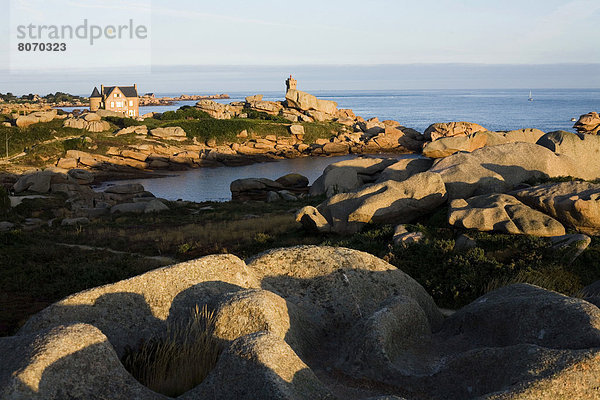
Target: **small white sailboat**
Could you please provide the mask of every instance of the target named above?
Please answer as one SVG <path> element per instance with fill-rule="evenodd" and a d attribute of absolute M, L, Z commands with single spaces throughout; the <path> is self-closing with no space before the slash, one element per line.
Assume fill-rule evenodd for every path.
<path fill-rule="evenodd" d="M 528 101 L 532 101 L 534 100 L 532 96 L 532 91 L 530 90 Z"/>

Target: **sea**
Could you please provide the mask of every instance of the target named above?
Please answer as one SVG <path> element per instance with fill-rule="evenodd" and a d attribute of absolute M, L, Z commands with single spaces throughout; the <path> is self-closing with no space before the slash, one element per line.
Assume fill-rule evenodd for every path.
<path fill-rule="evenodd" d="M 348 108 L 364 118 L 377 117 L 381 120 L 392 119 L 407 127 L 423 132 L 430 124 L 437 122 L 466 121 L 478 123 L 490 131 L 503 131 L 526 128 L 536 128 L 546 132 L 558 130 L 573 131 L 574 120 L 591 111 L 600 111 L 600 89 L 538 89 L 531 91 L 532 101 L 528 100 L 531 92 L 525 89 L 480 89 L 476 90 L 399 90 L 377 91 L 307 91 L 320 98 L 336 101 L 339 108 Z M 157 196 L 173 200 L 181 199 L 195 201 L 226 201 L 230 199 L 229 184 L 236 179 L 254 177 L 276 178 L 287 173 L 298 172 L 305 174 L 313 182 L 326 166 L 339 159 L 325 158 L 305 158 L 296 160 L 286 160 L 240 167 L 224 167 L 211 170 L 202 169 L 189 171 L 158 179 L 138 181 Z M 263 93 L 263 99 L 273 101 L 282 100 L 285 93 L 281 92 L 229 92 L 230 99 L 217 101 L 223 103 L 243 101 L 246 96 Z M 196 101 L 186 101 L 167 106 L 140 107 L 140 113 L 172 111 L 184 105 L 194 105 Z M 157 97 L 174 97 L 183 93 L 156 93 Z"/>

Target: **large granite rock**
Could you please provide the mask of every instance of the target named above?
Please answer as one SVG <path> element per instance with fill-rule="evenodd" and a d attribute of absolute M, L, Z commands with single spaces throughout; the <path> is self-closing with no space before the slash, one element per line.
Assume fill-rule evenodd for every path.
<path fill-rule="evenodd" d="M 517 185 L 525 181 L 545 177 L 575 176 L 588 173 L 581 169 L 578 163 L 571 158 L 561 154 L 557 154 L 539 145 L 528 143 L 509 143 L 495 146 L 481 148 L 469 153 L 457 153 L 437 161 L 430 170 L 441 175 L 446 187 L 450 199 L 465 198 L 487 193 L 501 193 L 509 191 Z"/>
<path fill-rule="evenodd" d="M 297 109 L 303 111 L 317 111 L 329 115 L 331 120 L 337 115 L 337 102 L 326 100 L 322 100 L 308 93 L 293 89 L 289 89 L 286 94 L 286 100 L 288 107 Z"/>
<path fill-rule="evenodd" d="M 365 149 L 370 152 L 400 151 L 411 152 L 420 152 L 423 146 L 422 135 L 414 130 L 400 126 L 396 127 L 383 125 L 385 126 L 382 129 L 377 126 L 366 130 L 367 136 L 371 136 L 365 144 Z"/>
<path fill-rule="evenodd" d="M 600 115 L 596 112 L 592 112 L 585 114 L 580 116 L 580 117 L 573 127 L 577 130 L 578 133 L 585 134 L 593 134 L 598 135 L 600 132 Z"/>
<path fill-rule="evenodd" d="M 571 176 L 587 180 L 591 180 L 600 179 L 600 136 L 596 135 L 578 135 L 570 132 L 562 131 L 555 131 L 545 135 L 538 140 L 537 144 L 563 156 L 567 156 L 576 162 L 578 169 Z"/>
<path fill-rule="evenodd" d="M 92 120 L 88 120 L 84 117 L 78 118 L 70 118 L 64 120 L 63 126 L 66 127 L 86 130 L 90 132 L 102 132 L 107 131 L 111 129 L 110 123 L 99 119 L 99 114 L 86 114 L 86 116 L 92 115 L 96 116 L 89 118 Z"/>
<path fill-rule="evenodd" d="M 475 123 L 461 121 L 462 122 L 434 123 L 425 130 L 424 135 L 425 140 L 435 141 L 440 138 L 458 136 L 466 136 L 476 132 L 487 131 L 485 128 Z"/>
<path fill-rule="evenodd" d="M 406 158 L 398 160 L 398 161 L 382 170 L 375 183 L 381 183 L 390 180 L 392 180 L 400 182 L 405 180 L 418 173 L 428 171 L 432 166 L 434 160 L 427 158 Z"/>
<path fill-rule="evenodd" d="M 600 184 L 595 183 L 575 181 L 571 182 L 549 183 L 516 191 L 511 194 L 524 203 L 557 219 L 567 226 L 589 234 L 597 235 L 600 231 Z"/>
<path fill-rule="evenodd" d="M 362 157 L 359 158 L 342 161 L 331 164 L 325 168 L 322 175 L 314 182 L 310 190 L 310 196 L 326 195 L 330 197 L 338 193 L 343 193 L 357 189 L 364 185 L 375 181 L 378 173 L 398 161 L 394 159 Z"/>
<path fill-rule="evenodd" d="M 492 146 L 507 143 L 521 142 L 530 143 L 536 143 L 545 133 L 536 129 L 524 129 L 506 132 L 478 132 L 465 136 L 443 137 L 428 143 L 423 148 L 423 155 L 427 157 L 436 158 L 441 158 L 446 157 L 460 151 L 471 152 L 477 149 L 487 146 Z"/>
<path fill-rule="evenodd" d="M 55 399 L 131 399 L 167 400 L 167 397 L 156 393 L 139 383 L 122 365 L 115 350 L 104 334 L 94 325 L 73 322 L 72 324 L 59 325 L 52 328 L 12 337 L 0 338 L 0 353 L 2 357 L 0 364 L 0 398 L 7 400 L 34 399 L 46 400 Z"/>
<path fill-rule="evenodd" d="M 450 398 L 473 399 L 551 399 L 563 396 L 570 398 L 593 399 L 597 397 L 597 379 L 594 375 L 599 368 L 600 352 L 598 351 L 600 310 L 586 301 L 570 298 L 529 285 L 511 285 L 488 294 L 455 313 L 444 322 L 441 330 L 433 330 L 413 301 L 400 296 L 390 300 L 379 310 L 359 322 L 346 336 L 338 366 L 356 379 L 371 380 L 407 389 L 398 394 L 422 393 L 423 398 L 440 400 Z"/>
<path fill-rule="evenodd" d="M 216 314 L 216 331 L 225 349 L 204 381 L 178 398 L 253 399 L 322 399 L 355 397 L 386 398 L 422 398 L 438 400 L 450 398 L 480 399 L 541 399 L 568 398 L 589 400 L 598 398 L 598 378 L 600 371 L 600 309 L 584 300 L 571 298 L 528 285 L 513 285 L 487 294 L 445 320 L 429 295 L 416 281 L 381 259 L 365 253 L 343 248 L 303 246 L 269 251 L 245 263 L 232 255 L 213 256 L 152 271 L 136 277 L 76 294 L 50 306 L 30 319 L 16 336 L 0 338 L 0 397 L 4 399 L 167 399 L 139 384 L 118 361 L 125 348 L 165 333 L 167 323 L 186 322 L 190 317 L 190 310 L 205 305 Z"/>
<path fill-rule="evenodd" d="M 20 193 L 25 191 L 29 191 L 39 193 L 46 193 L 50 191 L 50 187 L 53 174 L 42 171 L 22 175 L 13 186 L 14 193 Z"/>
<path fill-rule="evenodd" d="M 432 173 L 425 172 L 417 174 L 402 182 L 390 181 L 371 185 L 355 192 L 338 194 L 332 197 L 317 207 L 318 212 L 328 221 L 331 231 L 343 234 L 356 233 L 370 223 L 408 223 L 422 215 L 430 213 L 446 201 L 446 190 L 440 175 Z M 302 221 L 307 213 L 315 214 L 313 209 L 303 209 L 297 215 L 297 219 Z M 307 223 L 308 228 L 313 229 L 312 223 Z M 328 229 L 324 227 L 320 229 Z"/>
<path fill-rule="evenodd" d="M 170 140 L 181 141 L 186 140 L 187 136 L 186 132 L 180 127 L 164 127 L 160 128 L 155 128 L 150 130 L 149 135 L 158 138 L 166 140 Z"/>
<path fill-rule="evenodd" d="M 331 392 L 319 380 L 311 369 L 305 364 L 285 341 L 273 334 L 264 331 L 242 337 L 235 341 L 220 358 L 215 368 L 202 384 L 178 398 L 184 400 L 209 399 L 219 400 L 240 399 L 293 400 L 303 399 L 328 400 L 335 399 Z"/>
<path fill-rule="evenodd" d="M 56 118 L 58 110 L 54 109 L 49 111 L 37 111 L 25 116 L 21 116 L 17 117 L 16 122 L 15 121 L 16 126 L 22 128 L 27 127 L 34 124 L 42 122 L 49 122 Z"/>
<path fill-rule="evenodd" d="M 400 294 L 414 300 L 421 308 L 430 324 L 436 329 L 441 326 L 442 316 L 433 301 L 420 284 L 406 274 L 382 260 L 370 254 L 350 249 L 321 246 L 299 246 L 291 248 L 271 250 L 247 261 L 249 267 L 262 282 L 264 288 L 268 288 L 299 308 L 324 335 L 331 337 L 346 330 L 364 315 L 370 315 L 381 307 L 388 298 Z"/>
<path fill-rule="evenodd" d="M 456 199 L 451 201 L 448 213 L 448 221 L 450 225 L 462 228 L 483 231 L 491 231 L 514 234 L 523 234 L 548 237 L 564 235 L 566 230 L 559 222 L 548 216 L 525 205 L 512 196 L 504 194 L 487 194 L 473 197 L 468 199 Z"/>
<path fill-rule="evenodd" d="M 165 328 L 167 319 L 172 320 L 189 317 L 189 310 L 197 304 L 207 304 L 223 294 L 242 288 L 260 288 L 259 282 L 243 261 L 232 255 L 216 255 L 151 271 L 139 276 L 108 285 L 81 292 L 68 297 L 50 306 L 29 319 L 18 334 L 30 334 L 57 326 L 81 322 L 93 325 L 102 331 L 118 354 L 122 357 L 127 346 L 134 347 L 143 339 L 159 335 Z"/>
<path fill-rule="evenodd" d="M 246 201 L 250 200 L 263 201 L 267 201 L 270 193 L 277 196 L 277 199 L 281 198 L 281 195 L 290 194 L 302 194 L 308 192 L 308 178 L 298 174 L 287 174 L 274 181 L 266 178 L 248 178 L 235 180 L 230 185 L 233 201 Z"/>

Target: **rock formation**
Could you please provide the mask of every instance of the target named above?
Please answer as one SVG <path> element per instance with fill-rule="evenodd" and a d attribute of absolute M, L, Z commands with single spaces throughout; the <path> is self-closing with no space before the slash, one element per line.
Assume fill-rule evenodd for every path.
<path fill-rule="evenodd" d="M 301 209 L 296 215 L 296 219 L 312 230 L 317 226 L 321 226 L 320 230 L 328 230 L 339 233 L 345 234 L 358 232 L 369 223 L 409 223 L 418 217 L 431 212 L 446 201 L 446 190 L 440 175 L 433 173 L 425 172 L 417 174 L 402 182 L 391 181 L 370 185 L 355 192 L 337 194 L 318 206 L 316 210 L 312 207 Z M 323 226 L 322 217 L 327 221 L 328 225 Z M 312 218 L 317 218 L 316 222 L 312 222 Z"/>
<path fill-rule="evenodd" d="M 568 157 L 576 162 L 578 166 L 577 171 L 571 174 L 563 174 L 587 180 L 594 180 L 600 178 L 600 136 L 596 135 L 578 135 L 570 132 L 562 131 L 557 131 L 548 133 L 540 138 L 536 144 L 545 147 L 559 155 Z"/>
<path fill-rule="evenodd" d="M 297 200 L 296 196 L 308 193 L 308 178 L 298 174 L 289 174 L 279 178 L 275 181 L 265 178 L 248 178 L 235 180 L 230 185 L 233 201 L 246 201 L 251 200 L 264 201 L 269 200 L 269 194 L 276 196 L 271 198 L 271 202 L 282 199 L 289 200 Z"/>
<path fill-rule="evenodd" d="M 375 181 L 379 173 L 398 161 L 394 159 L 389 159 L 364 157 L 342 161 L 331 164 L 325 168 L 322 175 L 314 182 L 310 190 L 310 196 L 326 195 L 330 197 L 338 193 L 343 193 L 357 189 L 364 185 Z"/>
<path fill-rule="evenodd" d="M 600 233 L 600 183 L 575 182 L 550 183 L 519 190 L 511 193 L 517 198 L 524 203 L 557 219 L 567 226 L 578 230 L 582 232 L 596 235 Z"/>
<path fill-rule="evenodd" d="M 440 138 L 459 136 L 466 136 L 477 132 L 488 131 L 485 128 L 475 123 L 461 121 L 462 122 L 434 123 L 427 128 L 424 133 L 425 140 L 434 141 Z"/>
<path fill-rule="evenodd" d="M 593 134 L 598 135 L 600 132 L 600 115 L 596 112 L 592 112 L 585 114 L 580 116 L 580 117 L 573 127 L 577 130 L 578 133 L 583 134 Z"/>
<path fill-rule="evenodd" d="M 441 158 L 446 157 L 460 151 L 467 152 L 471 152 L 477 149 L 487 146 L 492 146 L 507 143 L 521 142 L 530 143 L 536 143 L 545 133 L 536 129 L 523 129 L 506 132 L 492 132 L 482 131 L 473 133 L 466 136 L 460 135 L 461 136 L 443 137 L 431 142 L 426 143 L 423 148 L 422 152 L 424 156 L 434 158 Z"/>
<path fill-rule="evenodd" d="M 32 125 L 36 123 L 45 122 L 49 122 L 57 117 L 57 110 L 53 110 L 45 111 L 37 111 L 27 115 L 17 117 L 15 123 L 17 127 L 23 128 Z"/>
<path fill-rule="evenodd" d="M 101 120 L 100 114 L 94 113 L 85 113 L 82 117 L 76 118 L 69 118 L 65 120 L 63 125 L 67 127 L 86 130 L 90 132 L 102 132 L 110 130 L 110 124 L 106 121 Z"/>
<path fill-rule="evenodd" d="M 469 153 L 457 153 L 437 161 L 429 171 L 439 173 L 444 181 L 450 199 L 465 198 L 487 193 L 504 193 L 511 190 L 518 184 L 531 179 L 538 179 L 544 177 L 550 177 L 571 176 L 576 177 L 589 175 L 588 171 L 583 170 L 575 160 L 562 154 L 556 154 L 552 151 L 539 145 L 528 143 L 510 143 L 481 148 Z"/>
<path fill-rule="evenodd" d="M 565 235 L 565 229 L 558 221 L 546 215 L 527 206 L 512 196 L 504 194 L 490 194 L 477 196 L 467 199 L 456 199 L 451 202 L 448 213 L 448 221 L 450 225 L 466 229 L 473 229 L 481 231 L 491 231 L 504 233 L 551 237 Z"/>
<path fill-rule="evenodd" d="M 207 305 L 216 311 L 216 332 L 223 341 L 224 351 L 204 381 L 178 398 L 251 399 L 341 399 L 350 387 L 359 399 L 362 390 L 356 381 L 369 389 L 362 398 L 416 398 L 439 400 L 449 398 L 480 399 L 548 399 L 562 397 L 589 400 L 597 398 L 600 367 L 600 309 L 590 303 L 524 284 L 512 285 L 486 294 L 444 320 L 430 296 L 416 281 L 386 262 L 362 252 L 342 248 L 305 246 L 270 251 L 246 262 L 229 255 L 212 256 L 151 271 L 137 277 L 74 294 L 33 316 L 14 337 L 0 337 L 0 395 L 3 399 L 60 398 L 167 399 L 138 383 L 118 361 L 127 347 L 163 334 L 167 323 L 187 320 L 193 307 Z"/>

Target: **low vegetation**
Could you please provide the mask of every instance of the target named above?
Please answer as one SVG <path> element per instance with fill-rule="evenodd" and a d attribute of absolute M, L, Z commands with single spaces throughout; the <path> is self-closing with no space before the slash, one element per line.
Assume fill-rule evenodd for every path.
<path fill-rule="evenodd" d="M 467 232 L 477 243 L 476 247 L 465 250 L 454 250 L 455 239 L 462 231 L 446 226 L 444 209 L 409 226 L 410 230 L 424 232 L 425 240 L 406 248 L 392 245 L 393 225 L 373 226 L 363 232 L 345 237 L 329 234 L 306 233 L 294 219 L 294 211 L 305 205 L 316 205 L 324 199 L 311 198 L 292 202 L 263 203 L 259 202 L 235 203 L 197 203 L 175 202 L 169 204 L 171 210 L 157 214 L 108 216 L 84 226 L 42 228 L 31 232 L 14 231 L 0 234 L 0 266 L 0 335 L 12 334 L 33 313 L 47 305 L 77 291 L 116 281 L 142 273 L 162 265 L 160 261 L 143 257 L 168 256 L 180 262 L 216 253 L 232 253 L 244 259 L 272 248 L 306 244 L 342 246 L 364 251 L 386 260 L 420 282 L 441 307 L 455 309 L 469 303 L 487 291 L 515 282 L 527 282 L 574 296 L 585 286 L 599 278 L 600 238 L 594 237 L 589 248 L 571 264 L 569 255 L 561 250 L 551 251 L 546 239 L 527 236 Z M 17 223 L 27 217 L 50 218 L 47 201 L 30 200 L 15 209 L 7 219 Z M 92 250 L 61 246 L 57 243 L 91 246 Z M 104 248 L 125 252 L 121 254 L 107 252 Z"/>
<path fill-rule="evenodd" d="M 51 93 L 39 98 L 48 103 L 73 102 L 77 102 L 86 103 L 89 101 L 87 98 L 79 96 L 61 92 L 57 92 L 53 94 Z M 5 94 L 0 93 L 0 99 L 6 102 L 15 103 L 29 103 L 34 101 L 37 95 L 31 94 L 21 96 L 17 96 L 9 92 Z"/>
<path fill-rule="evenodd" d="M 214 337 L 214 313 L 207 310 L 206 306 L 200 309 L 197 305 L 187 323 L 172 323 L 167 327 L 166 334 L 143 342 L 135 349 L 126 349 L 126 353 L 122 359 L 123 365 L 138 381 L 154 391 L 170 397 L 176 397 L 195 387 L 202 382 L 214 367 L 222 350 L 220 341 Z"/>
<path fill-rule="evenodd" d="M 141 121 L 124 117 L 104 117 L 111 124 L 108 132 L 92 133 L 77 129 L 63 127 L 63 120 L 58 119 L 50 122 L 34 124 L 25 128 L 0 126 L 0 157 L 8 157 L 26 153 L 14 162 L 26 166 L 42 167 L 55 162 L 69 150 L 80 150 L 103 154 L 111 147 L 120 147 L 130 144 L 138 144 L 143 141 L 134 135 L 115 136 L 111 133 L 121 129 L 132 126 L 146 125 L 150 130 L 159 127 L 169 127 L 178 126 L 185 130 L 188 138 L 203 142 L 214 140 L 219 144 L 242 142 L 248 139 L 238 138 L 238 134 L 245 130 L 254 137 L 264 137 L 271 134 L 280 137 L 289 136 L 289 121 L 279 116 L 248 110 L 248 118 L 236 118 L 228 120 L 213 119 L 205 112 L 194 107 L 184 106 L 175 111 L 169 111 Z M 302 123 L 305 130 L 304 142 L 310 144 L 320 138 L 328 139 L 343 128 L 340 124 L 333 122 Z M 0 120 L 11 120 L 11 116 L 2 116 Z"/>

